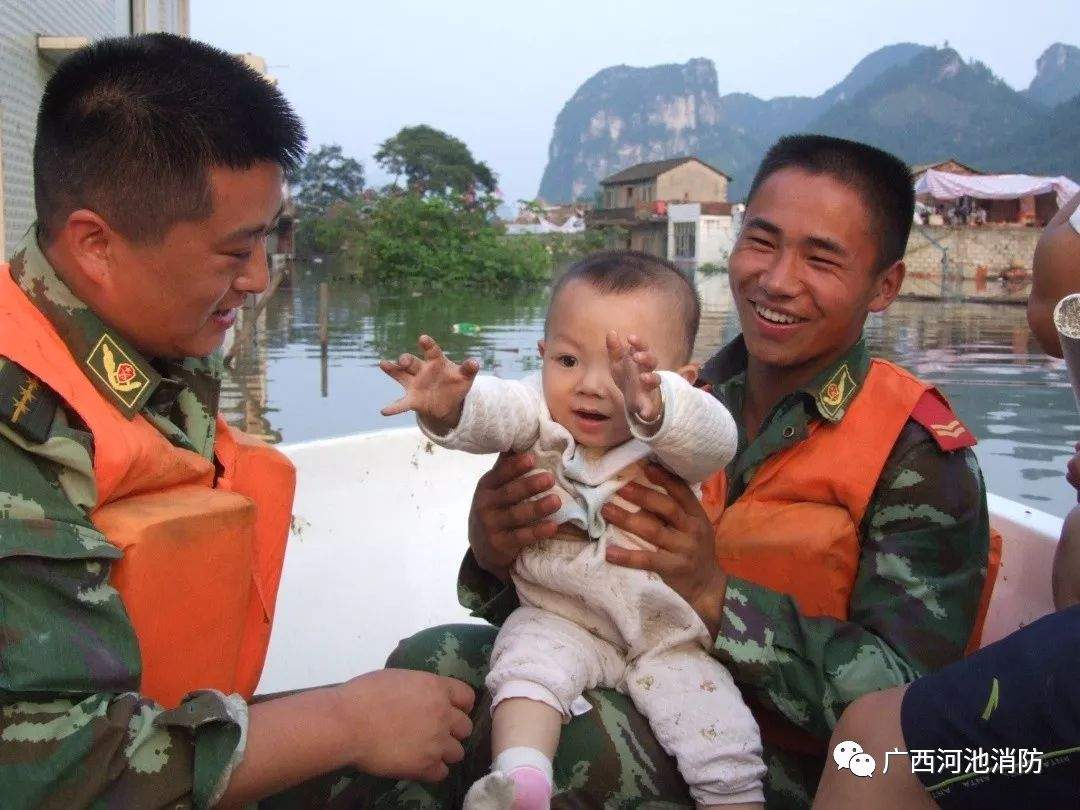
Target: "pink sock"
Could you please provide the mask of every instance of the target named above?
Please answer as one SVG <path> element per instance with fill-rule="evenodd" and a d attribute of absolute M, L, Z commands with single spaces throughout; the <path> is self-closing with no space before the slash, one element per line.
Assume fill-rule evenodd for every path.
<path fill-rule="evenodd" d="M 552 785 L 545 774 L 536 768 L 528 766 L 519 766 L 509 771 L 508 777 L 513 780 L 515 787 L 514 810 L 549 810 L 552 791 Z"/>

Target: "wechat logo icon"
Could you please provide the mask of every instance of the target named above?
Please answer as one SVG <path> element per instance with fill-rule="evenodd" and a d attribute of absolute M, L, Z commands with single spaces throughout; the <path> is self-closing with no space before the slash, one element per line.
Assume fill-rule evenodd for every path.
<path fill-rule="evenodd" d="M 853 774 L 858 777 L 872 777 L 876 767 L 876 761 L 871 755 L 864 752 L 862 746 L 853 741 L 843 741 L 835 746 L 833 753 L 833 758 L 840 770 L 847 768 Z"/>

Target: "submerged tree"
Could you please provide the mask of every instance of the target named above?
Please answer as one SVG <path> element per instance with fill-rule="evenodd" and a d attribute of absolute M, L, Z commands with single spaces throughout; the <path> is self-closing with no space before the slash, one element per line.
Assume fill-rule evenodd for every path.
<path fill-rule="evenodd" d="M 340 144 L 323 145 L 308 153 L 305 161 L 291 179 L 300 216 L 305 219 L 321 217 L 336 203 L 345 203 L 356 199 L 364 190 L 364 172 L 362 164 L 353 158 L 344 156 Z"/>
<path fill-rule="evenodd" d="M 465 196 L 481 193 L 489 194 L 495 191 L 497 177 L 484 162 L 476 160 L 464 142 L 446 133 L 426 125 L 402 128 L 396 135 L 383 142 L 374 157 L 384 170 L 398 177 L 404 177 L 409 189 L 420 194 L 433 194 L 442 196 L 453 193 Z"/>
<path fill-rule="evenodd" d="M 421 289 L 444 286 L 482 286 L 514 281 L 547 281 L 551 273 L 550 257 L 538 241 L 505 236 L 503 228 L 490 220 L 489 214 L 483 207 L 467 205 L 455 198 L 432 195 L 403 194 L 381 197 L 351 236 L 348 255 L 343 257 L 352 272 L 368 282 Z"/>

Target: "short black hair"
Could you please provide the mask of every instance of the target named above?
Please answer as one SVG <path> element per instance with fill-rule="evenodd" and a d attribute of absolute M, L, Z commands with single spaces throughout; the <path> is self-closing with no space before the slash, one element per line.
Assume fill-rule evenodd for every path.
<path fill-rule="evenodd" d="M 104 39 L 83 48 L 62 62 L 46 84 L 38 116 L 34 156 L 34 188 L 40 238 L 49 243 L 71 212 L 83 207 L 95 211 L 126 237 L 139 242 L 158 242 L 175 223 L 209 217 L 212 201 L 208 171 L 215 166 L 244 171 L 259 162 L 276 162 L 285 172 L 294 169 L 304 155 L 304 127 L 280 92 L 238 58 L 200 42 L 168 34 L 147 34 L 126 38 Z"/>
<path fill-rule="evenodd" d="M 653 289 L 670 294 L 678 301 L 680 318 L 678 322 L 683 326 L 685 343 L 684 363 L 691 357 L 700 321 L 701 307 L 699 294 L 693 280 L 672 263 L 656 256 L 639 251 L 627 250 L 610 250 L 592 253 L 572 265 L 553 287 L 551 301 L 553 305 L 560 291 L 571 282 L 584 281 L 602 293 L 622 294 L 642 289 Z M 549 325 L 545 320 L 545 335 Z"/>
<path fill-rule="evenodd" d="M 823 135 L 798 134 L 783 137 L 768 150 L 755 175 L 747 197 L 747 206 L 761 185 L 776 172 L 790 168 L 796 168 L 811 174 L 823 174 L 832 177 L 857 192 L 862 198 L 869 213 L 872 232 L 879 240 L 877 268 L 881 272 L 903 258 L 914 217 L 915 194 L 910 169 L 904 162 L 890 153 L 863 143 Z"/>

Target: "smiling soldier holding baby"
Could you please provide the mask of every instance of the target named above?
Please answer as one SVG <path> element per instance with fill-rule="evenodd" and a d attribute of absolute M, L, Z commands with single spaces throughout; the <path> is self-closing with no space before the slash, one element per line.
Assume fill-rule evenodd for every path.
<path fill-rule="evenodd" d="M 609 355 L 568 384 L 564 417 L 543 410 L 585 450 L 561 461 L 590 460 L 588 437 L 625 423 L 630 433 L 606 436 L 604 459 L 633 446 L 645 467 L 581 498 L 586 516 L 639 541 L 606 543 L 603 562 L 612 569 L 641 569 L 665 584 L 708 635 L 696 647 L 729 672 L 760 727 L 764 798 L 769 807 L 808 807 L 824 764 L 825 743 L 843 708 L 862 694 L 905 683 L 959 659 L 978 636 L 991 544 L 984 485 L 971 447 L 975 441 L 936 390 L 891 363 L 871 358 L 861 335 L 868 315 L 888 308 L 900 290 L 914 202 L 909 171 L 896 157 L 864 145 L 821 136 L 791 136 L 769 150 L 754 180 L 728 270 L 743 334 L 704 364 L 699 375 L 735 419 L 734 457 L 704 482 L 700 499 L 686 482 L 724 459 L 686 422 L 685 457 L 664 456 L 659 438 L 683 403 L 682 384 L 656 385 L 665 368 L 690 380 L 695 374 L 651 344 L 624 342 L 656 325 L 654 315 L 614 306 L 609 325 L 597 317 L 580 350 L 552 352 L 552 332 L 568 289 L 598 295 L 578 280 L 558 287 L 543 350 L 542 378 L 559 374 L 568 357 Z M 655 802 L 723 804 L 755 800 L 730 782 L 726 791 L 706 794 L 691 749 L 723 761 L 740 722 L 719 726 L 687 747 L 668 734 L 662 717 L 684 722 L 677 704 L 662 714 L 650 711 L 626 677 L 649 653 L 598 625 L 581 624 L 593 638 L 573 642 L 586 657 L 600 640 L 615 651 L 608 677 L 578 679 L 588 711 L 562 706 L 554 758 L 498 758 L 508 749 L 545 747 L 505 737 L 502 708 L 519 699 L 550 708 L 547 688 L 500 699 L 503 639 L 531 602 L 519 575 L 526 548 L 550 550 L 570 543 L 568 505 L 579 500 L 538 446 L 511 431 L 507 453 L 478 485 L 470 519 L 470 546 L 457 583 L 462 604 L 504 630 L 478 625 L 435 627 L 403 641 L 389 663 L 464 677 L 480 694 L 464 762 L 438 787 L 402 782 L 377 786 L 378 802 L 387 807 L 455 807 L 472 784 L 494 776 L 528 766 L 550 778 L 551 806 L 643 807 Z M 661 332 L 689 322 L 674 302 L 666 307 Z M 626 385 L 626 352 L 638 366 L 638 387 Z M 576 540 L 584 557 L 598 535 L 585 532 Z M 747 733 L 741 750 L 755 756 L 755 735 Z M 712 441 L 725 436 L 719 422 L 705 432 Z M 487 807 L 515 806 L 502 792 Z M 457 373 L 470 380 L 477 368 L 466 363 Z M 609 256 L 609 276 L 620 273 L 619 260 Z M 537 643 L 530 652 L 552 662 Z M 624 253 L 626 265 L 646 260 Z"/>

